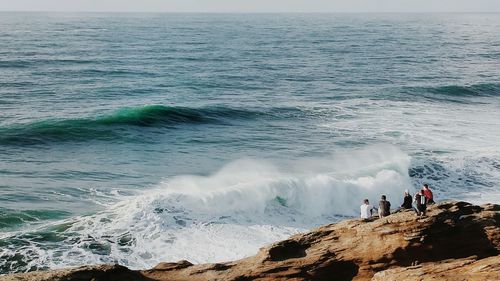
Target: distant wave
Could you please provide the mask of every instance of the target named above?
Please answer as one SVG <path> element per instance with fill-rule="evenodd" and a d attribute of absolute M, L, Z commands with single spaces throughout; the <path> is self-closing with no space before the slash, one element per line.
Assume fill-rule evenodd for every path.
<path fill-rule="evenodd" d="M 29 67 L 30 63 L 29 61 L 25 60 L 0 60 L 0 69 L 5 68 L 24 68 Z"/>
<path fill-rule="evenodd" d="M 141 107 L 119 109 L 114 113 L 108 116 L 103 116 L 94 120 L 95 123 L 101 125 L 123 125 L 146 126 L 163 125 L 185 123 L 214 123 L 219 122 L 224 118 L 231 118 L 240 119 L 251 118 L 259 113 L 247 110 L 224 107 L 208 107 L 200 108 L 178 107 L 173 107 L 158 105 L 150 105 Z"/>
<path fill-rule="evenodd" d="M 485 84 L 461 85 L 452 85 L 429 87 L 404 87 L 397 92 L 397 95 L 391 94 L 391 98 L 407 100 L 420 100 L 422 99 L 430 101 L 445 102 L 468 103 L 473 102 L 473 98 L 500 96 L 500 84 L 494 83 L 489 83 Z M 384 95 L 382 98 L 386 98 Z"/>
<path fill-rule="evenodd" d="M 40 59 L 16 59 L 0 60 L 0 69 L 5 68 L 26 68 L 36 66 L 42 64 L 59 65 L 63 65 L 65 64 L 70 65 L 91 64 L 98 63 L 101 61 L 94 60 L 75 58 L 48 58 L 44 59 L 38 58 Z M 32 54 L 36 56 L 36 53 Z"/>
<path fill-rule="evenodd" d="M 120 109 L 108 115 L 102 115 L 77 119 L 55 119 L 45 120 L 24 124 L 18 124 L 0 128 L 0 144 L 34 144 L 55 141 L 81 141 L 93 139 L 103 140 L 116 138 L 120 135 L 119 128 L 142 127 L 170 127 L 179 126 L 183 124 L 202 124 L 217 123 L 221 124 L 239 119 L 250 119 L 266 113 L 255 111 L 223 107 L 207 107 L 199 108 L 179 107 L 155 105 Z"/>
<path fill-rule="evenodd" d="M 439 95 L 444 95 L 466 97 L 492 96 L 496 96 L 500 95 L 500 84 L 474 84 L 476 85 L 464 86 L 452 85 L 448 86 L 444 86 L 428 88 L 422 88 L 422 90 L 431 93 Z"/>

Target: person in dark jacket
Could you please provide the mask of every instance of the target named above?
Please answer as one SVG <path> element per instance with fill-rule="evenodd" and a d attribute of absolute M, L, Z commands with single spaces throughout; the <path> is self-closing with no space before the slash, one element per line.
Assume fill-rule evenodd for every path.
<path fill-rule="evenodd" d="M 405 190 L 404 196 L 404 200 L 402 205 L 400 207 L 403 209 L 412 209 L 412 196 L 410 195 L 408 190 Z"/>
<path fill-rule="evenodd" d="M 384 195 L 381 196 L 381 201 L 379 201 L 379 210 L 378 208 L 379 218 L 381 218 L 390 215 L 390 208 L 391 206 L 390 202 L 386 200 L 386 196 Z"/>
<path fill-rule="evenodd" d="M 421 216 L 425 216 L 426 209 L 427 199 L 424 195 L 422 190 L 415 194 L 414 199 L 415 204 L 415 208 L 414 208 L 417 215 Z"/>

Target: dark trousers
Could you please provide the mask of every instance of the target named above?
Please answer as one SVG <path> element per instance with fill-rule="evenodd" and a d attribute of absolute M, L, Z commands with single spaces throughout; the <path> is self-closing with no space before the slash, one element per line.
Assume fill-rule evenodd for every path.
<path fill-rule="evenodd" d="M 417 204 L 414 208 L 415 212 L 420 215 L 421 213 L 425 214 L 426 209 L 426 205 L 419 205 Z"/>

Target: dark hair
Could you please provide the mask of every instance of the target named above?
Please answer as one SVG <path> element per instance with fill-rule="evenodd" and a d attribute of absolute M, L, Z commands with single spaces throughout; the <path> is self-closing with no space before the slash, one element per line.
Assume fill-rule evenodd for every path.
<path fill-rule="evenodd" d="M 369 200 L 368 199 L 364 199 L 364 203 L 369 203 Z"/>
<path fill-rule="evenodd" d="M 424 184 L 423 186 L 427 188 L 428 188 L 428 184 Z"/>
<path fill-rule="evenodd" d="M 386 196 L 384 195 L 382 195 L 381 198 L 382 200 L 386 200 Z"/>

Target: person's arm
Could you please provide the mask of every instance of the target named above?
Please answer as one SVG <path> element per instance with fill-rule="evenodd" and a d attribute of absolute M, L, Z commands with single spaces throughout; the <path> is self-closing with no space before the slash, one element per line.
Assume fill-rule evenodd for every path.
<path fill-rule="evenodd" d="M 366 208 L 369 208 L 370 212 L 370 216 L 372 216 L 373 215 L 372 210 L 373 212 L 374 206 L 372 205 L 370 205 Z"/>

